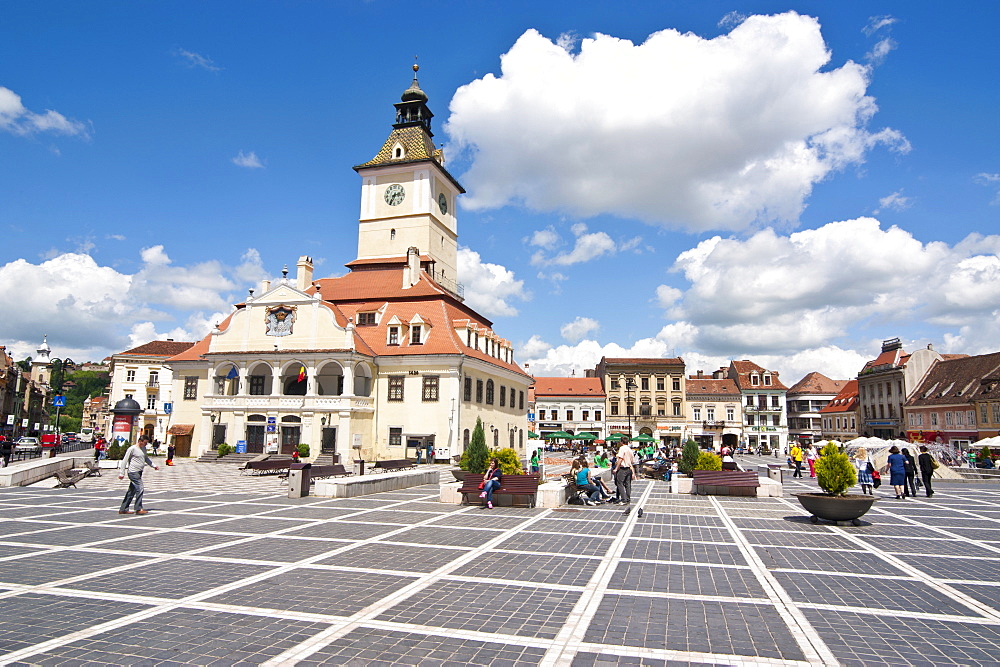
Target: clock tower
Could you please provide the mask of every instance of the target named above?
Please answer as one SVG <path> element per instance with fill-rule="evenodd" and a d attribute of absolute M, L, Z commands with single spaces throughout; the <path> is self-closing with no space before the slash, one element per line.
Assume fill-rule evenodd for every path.
<path fill-rule="evenodd" d="M 420 254 L 430 258 L 430 266 L 424 259 L 425 268 L 442 286 L 452 291 L 457 283 L 457 237 L 456 198 L 466 191 L 444 167 L 443 151 L 434 147 L 431 126 L 433 115 L 427 106 L 427 96 L 419 86 L 416 74 L 419 68 L 415 63 L 413 82 L 395 105 L 396 113 L 393 128 L 381 149 L 373 159 L 354 167 L 362 179 L 361 204 L 359 223 L 358 260 L 404 261 L 410 248 L 417 248 Z"/>

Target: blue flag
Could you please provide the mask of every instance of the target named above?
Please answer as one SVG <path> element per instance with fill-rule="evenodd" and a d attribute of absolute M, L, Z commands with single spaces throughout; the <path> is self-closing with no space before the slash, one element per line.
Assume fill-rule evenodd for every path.
<path fill-rule="evenodd" d="M 234 363 L 232 367 L 226 377 L 226 378 L 230 380 L 238 378 L 238 370 Z"/>

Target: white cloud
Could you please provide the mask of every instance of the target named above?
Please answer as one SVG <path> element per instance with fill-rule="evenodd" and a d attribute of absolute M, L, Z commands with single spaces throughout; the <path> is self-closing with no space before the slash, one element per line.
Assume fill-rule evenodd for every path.
<path fill-rule="evenodd" d="M 161 245 L 142 249 L 140 268 L 133 274 L 123 273 L 113 268 L 99 265 L 90 255 L 79 253 L 58 254 L 36 265 L 21 259 L 0 266 L 0 310 L 10 315 L 0 320 L 0 341 L 25 341 L 34 346 L 45 333 L 58 356 L 72 356 L 76 359 L 97 359 L 132 346 L 133 341 L 145 337 L 140 343 L 170 337 L 180 340 L 193 340 L 203 337 L 211 324 L 222 319 L 231 307 L 239 274 L 245 274 L 253 264 L 257 251 L 247 251 L 238 267 L 228 267 L 218 261 L 203 262 L 189 266 L 176 266 Z"/>
<path fill-rule="evenodd" d="M 599 322 L 591 318 L 578 316 L 571 322 L 564 324 L 560 329 L 560 333 L 564 339 L 574 343 L 579 341 L 592 332 L 599 330 L 600 326 Z"/>
<path fill-rule="evenodd" d="M 232 161 L 235 165 L 246 168 L 264 168 L 264 164 L 253 151 L 246 153 L 240 151 L 236 157 L 232 158 Z"/>
<path fill-rule="evenodd" d="M 874 325 L 881 331 L 915 324 L 996 331 L 1000 300 L 1000 236 L 973 235 L 953 246 L 938 242 L 924 244 L 896 226 L 884 230 L 872 217 L 827 224 L 820 228 L 780 237 L 768 228 L 743 241 L 714 237 L 679 255 L 673 267 L 692 284 L 680 297 L 669 287 L 661 286 L 656 295 L 670 317 L 695 328 L 687 342 L 692 348 L 716 354 L 730 354 L 738 351 L 758 355 L 783 355 L 824 348 Z"/>
<path fill-rule="evenodd" d="M 904 152 L 909 144 L 896 130 L 869 131 L 866 126 L 878 108 L 867 92 L 869 69 L 852 61 L 835 68 L 816 19 L 789 12 L 778 16 L 750 16 L 728 34 L 711 39 L 672 30 L 657 32 L 640 45 L 602 34 L 583 40 L 576 54 L 529 29 L 501 59 L 501 76 L 489 74 L 457 90 L 446 127 L 454 149 L 467 150 L 473 165 L 463 177 L 470 191 L 464 204 L 477 210 L 519 202 L 539 211 L 564 211 L 580 217 L 608 213 L 687 229 L 744 229 L 756 221 L 796 221 L 813 186 L 833 172 L 864 161 L 866 153 L 879 143 Z"/>
<path fill-rule="evenodd" d="M 897 191 L 879 199 L 879 207 L 873 212 L 876 216 L 884 210 L 890 210 L 901 211 L 910 207 L 912 203 L 910 198 L 902 195 L 902 191 Z"/>
<path fill-rule="evenodd" d="M 882 15 L 878 16 L 869 17 L 869 23 L 861 30 L 868 36 L 870 36 L 881 29 L 892 25 L 897 22 L 897 19 L 889 15 Z"/>
<path fill-rule="evenodd" d="M 23 105 L 21 97 L 8 88 L 0 86 L 0 130 L 23 136 L 39 133 L 53 133 L 88 138 L 88 132 L 85 124 L 68 118 L 53 110 L 47 110 L 41 114 L 30 111 Z"/>
<path fill-rule="evenodd" d="M 589 232 L 586 224 L 578 223 L 571 227 L 575 239 L 573 248 L 566 252 L 560 253 L 549 257 L 542 251 L 535 252 L 531 258 L 531 264 L 538 266 L 567 266 L 592 260 L 605 255 L 615 254 L 620 249 L 617 243 L 605 232 Z M 558 246 L 562 238 L 549 228 L 535 233 L 530 244 L 551 250 Z M 628 248 L 634 248 L 637 244 L 636 239 L 630 239 Z"/>
<path fill-rule="evenodd" d="M 881 64 L 892 50 L 894 50 L 897 46 L 896 42 L 890 38 L 884 38 L 876 43 L 872 49 L 866 55 L 866 60 L 875 65 Z"/>
<path fill-rule="evenodd" d="M 458 251 L 458 278 L 464 285 L 464 294 L 467 305 L 488 317 L 517 315 L 518 311 L 510 302 L 514 300 L 529 301 L 532 295 L 524 289 L 524 280 L 516 280 L 513 272 L 500 265 L 483 262 L 479 254 L 468 248 L 460 247 Z"/>
<path fill-rule="evenodd" d="M 979 173 L 975 178 L 975 182 L 982 185 L 993 188 L 998 188 L 995 197 L 991 202 L 991 205 L 1000 205 L 1000 188 L 997 187 L 1000 182 L 1000 173 Z"/>
<path fill-rule="evenodd" d="M 180 58 L 189 68 L 200 68 L 205 70 L 214 72 L 221 71 L 222 68 L 218 66 L 209 58 L 200 54 L 183 49 L 178 48 L 173 51 L 173 56 Z"/>
<path fill-rule="evenodd" d="M 747 19 L 748 15 L 737 11 L 730 11 L 721 18 L 717 24 L 717 27 L 733 29 Z"/>

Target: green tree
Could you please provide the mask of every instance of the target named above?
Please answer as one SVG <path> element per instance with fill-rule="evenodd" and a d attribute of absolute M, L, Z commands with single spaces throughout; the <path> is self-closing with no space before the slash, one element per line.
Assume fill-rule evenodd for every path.
<path fill-rule="evenodd" d="M 699 448 L 697 442 L 690 438 L 684 445 L 681 458 L 678 464 L 678 469 L 680 473 L 689 475 L 695 468 L 697 464 L 699 455 Z"/>
<path fill-rule="evenodd" d="M 488 464 L 489 452 L 486 443 L 484 431 L 481 419 L 477 418 L 476 425 L 471 437 L 469 445 L 465 448 L 460 461 L 460 468 L 469 472 L 481 474 L 485 472 Z"/>
<path fill-rule="evenodd" d="M 847 490 L 857 483 L 856 470 L 847 457 L 834 442 L 830 441 L 821 449 L 821 457 L 815 462 L 815 468 L 818 484 L 822 490 L 831 495 L 846 495 Z"/>

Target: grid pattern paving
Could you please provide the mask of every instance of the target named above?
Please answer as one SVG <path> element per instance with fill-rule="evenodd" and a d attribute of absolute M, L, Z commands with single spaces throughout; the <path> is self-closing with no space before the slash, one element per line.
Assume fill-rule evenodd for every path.
<path fill-rule="evenodd" d="M 0 664 L 227 664 L 614 665 L 997 664 L 1000 660 L 1000 584 L 1000 487 L 938 484 L 934 499 L 880 500 L 858 528 L 809 523 L 795 500 L 672 496 L 663 482 L 635 481 L 633 507 L 645 507 L 644 517 L 603 506 L 557 510 L 444 505 L 435 485 L 350 499 L 289 499 L 278 481 L 234 477 L 216 465 L 185 463 L 147 490 L 148 517 L 120 516 L 116 511 L 126 484 L 111 477 L 84 480 L 78 489 L 0 488 Z M 809 479 L 786 482 L 786 492 L 811 489 Z"/>

